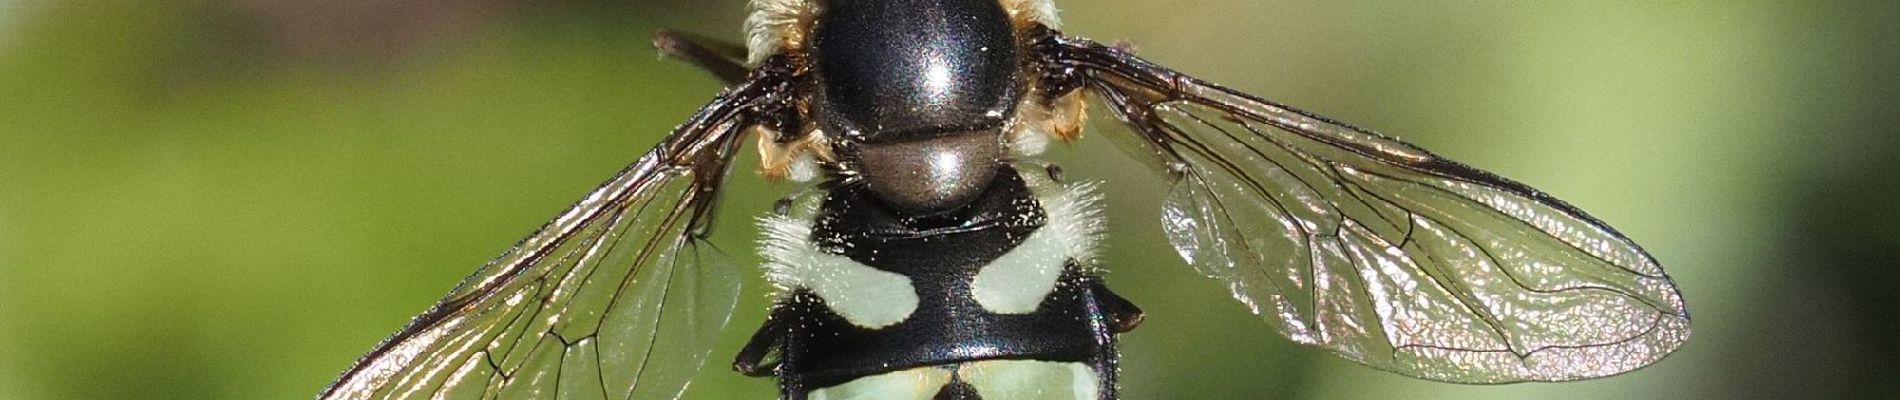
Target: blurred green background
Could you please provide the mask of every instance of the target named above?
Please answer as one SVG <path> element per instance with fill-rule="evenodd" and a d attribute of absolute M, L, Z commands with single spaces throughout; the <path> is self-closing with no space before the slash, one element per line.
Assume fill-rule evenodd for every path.
<path fill-rule="evenodd" d="M 97 1 L 0 0 L 0 399 L 294 399 L 310 397 L 358 357 L 473 270 L 638 155 L 719 89 L 716 81 L 683 64 L 659 59 L 647 39 L 660 26 L 737 39 L 744 1 L 264 0 Z M 1173 257 L 1157 229 L 1158 176 L 1131 169 L 1101 137 L 1119 133 L 1108 123 L 1056 156 L 1075 176 L 1108 181 L 1113 229 L 1106 254 L 1115 287 L 1149 311 L 1149 323 L 1124 338 L 1127 399 L 1248 398 L 1564 399 L 1899 398 L 1900 261 L 1900 137 L 1895 136 L 1900 7 L 1896 2 L 1671 1 L 1537 2 L 1475 1 L 1201 1 L 1190 4 L 1119 0 L 1063 3 L 1068 32 L 1105 41 L 1127 40 L 1153 60 L 1199 76 L 1393 134 L 1451 157 L 1536 185 L 1607 220 L 1654 252 L 1681 285 L 1696 319 L 1690 344 L 1657 365 L 1615 378 L 1576 383 L 1467 386 L 1426 382 L 1378 372 L 1287 342 Z M 740 377 L 721 367 L 762 318 L 764 284 L 753 275 L 739 313 L 689 399 L 771 398 L 771 382 Z M 745 174 L 737 181 L 719 242 L 732 254 L 752 261 L 749 219 L 785 188 Z"/>

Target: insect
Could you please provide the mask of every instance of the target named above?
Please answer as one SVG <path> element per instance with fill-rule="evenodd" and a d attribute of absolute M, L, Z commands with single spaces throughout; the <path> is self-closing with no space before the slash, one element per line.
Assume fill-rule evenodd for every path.
<path fill-rule="evenodd" d="M 1055 166 L 1037 161 L 1049 143 L 1079 138 L 1090 100 L 1126 126 L 1125 150 L 1148 157 L 1172 179 L 1161 211 L 1166 234 L 1189 266 L 1227 285 L 1234 296 L 1289 338 L 1379 369 L 1439 381 L 1473 383 L 1577 380 L 1618 374 L 1658 361 L 1688 339 L 1690 318 L 1675 286 L 1653 258 L 1610 226 L 1543 192 L 1381 135 L 1181 74 L 1119 48 L 1061 34 L 1050 0 L 754 0 L 744 47 L 663 31 L 655 41 L 664 52 L 699 65 L 730 84 L 650 151 L 533 234 L 462 282 L 448 296 L 368 354 L 321 394 L 324 399 L 447 398 L 675 398 L 682 392 L 726 324 L 739 292 L 736 272 L 706 241 L 723 186 L 745 140 L 755 140 L 765 175 L 808 182 L 759 219 L 764 270 L 777 289 L 771 313 L 732 364 L 741 373 L 775 378 L 786 399 L 1114 399 L 1118 390 L 1116 338 L 1141 324 L 1142 310 L 1109 289 L 1095 254 L 1104 219 L 1093 183 L 1066 181 Z"/>

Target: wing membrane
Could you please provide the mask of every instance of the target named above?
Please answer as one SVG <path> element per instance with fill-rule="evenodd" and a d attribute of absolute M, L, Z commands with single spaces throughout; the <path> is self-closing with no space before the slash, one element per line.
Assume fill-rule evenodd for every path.
<path fill-rule="evenodd" d="M 1141 136 L 1128 151 L 1155 154 L 1176 178 L 1164 202 L 1163 225 L 1180 255 L 1200 272 L 1227 283 L 1234 296 L 1297 342 L 1329 349 L 1355 361 L 1415 377 L 1465 383 L 1571 380 L 1611 375 L 1650 364 L 1677 348 L 1689 335 L 1689 317 L 1677 289 L 1658 264 L 1636 244 L 1582 211 L 1525 185 L 1445 159 L 1406 143 L 1173 72 L 1118 49 L 1059 35 L 1045 41 L 1042 49 L 1062 67 L 1078 68 L 1092 91 Z"/>
<path fill-rule="evenodd" d="M 771 77 L 760 75 L 727 89 L 655 148 L 507 252 L 468 277 L 446 297 L 360 361 L 320 395 L 320 399 L 484 399 L 509 398 L 610 399 L 675 399 L 695 374 L 730 315 L 738 295 L 739 277 L 704 238 L 718 192 L 738 143 L 735 139 L 748 125 L 745 113 L 784 88 Z"/>

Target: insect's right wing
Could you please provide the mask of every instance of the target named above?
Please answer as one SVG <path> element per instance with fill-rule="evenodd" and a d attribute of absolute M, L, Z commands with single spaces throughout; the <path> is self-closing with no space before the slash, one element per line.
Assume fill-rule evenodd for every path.
<path fill-rule="evenodd" d="M 1528 186 L 1441 157 L 1397 140 L 1194 78 L 1148 62 L 1119 49 L 1052 33 L 1037 43 L 1052 77 L 1080 77 L 1079 82 L 1054 79 L 1058 84 L 1085 85 L 1133 130 L 1131 152 L 1155 156 L 1176 178 L 1164 204 L 1163 225 L 1180 254 L 1202 273 L 1227 283 L 1232 294 L 1297 342 L 1328 349 L 1370 366 L 1421 378 L 1468 383 L 1572 380 L 1612 375 L 1653 363 L 1679 347 L 1689 336 L 1689 315 L 1675 285 L 1653 258 L 1629 239 L 1584 212 Z"/>
<path fill-rule="evenodd" d="M 754 122 L 747 116 L 786 93 L 785 78 L 763 68 L 758 74 L 725 90 L 652 150 L 510 250 L 471 275 L 442 300 L 360 360 L 318 397 L 322 399 L 675 399 L 693 377 L 730 316 L 738 296 L 739 276 L 704 239 L 716 200 L 743 132 Z"/>

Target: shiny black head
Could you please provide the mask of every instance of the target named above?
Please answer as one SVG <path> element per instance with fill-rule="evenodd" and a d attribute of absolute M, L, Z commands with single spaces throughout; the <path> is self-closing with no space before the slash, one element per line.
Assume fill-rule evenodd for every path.
<path fill-rule="evenodd" d="M 810 52 L 817 91 L 812 112 L 818 124 L 829 134 L 846 142 L 844 157 L 856 164 L 865 183 L 888 205 L 910 214 L 931 214 L 946 211 L 969 201 L 987 187 L 1003 155 L 1001 128 L 1011 116 L 1024 88 L 1019 73 L 1019 51 L 1012 22 L 997 0 L 829 0 L 815 25 Z"/>

